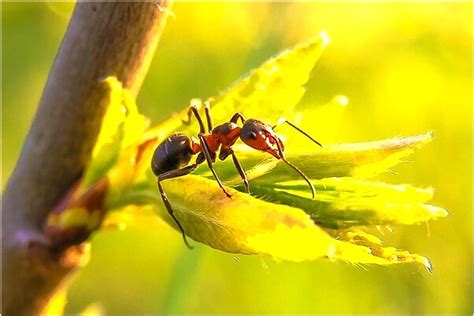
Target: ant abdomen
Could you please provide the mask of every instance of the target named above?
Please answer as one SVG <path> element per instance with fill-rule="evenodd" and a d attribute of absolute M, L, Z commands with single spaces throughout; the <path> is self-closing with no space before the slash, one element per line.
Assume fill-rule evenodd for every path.
<path fill-rule="evenodd" d="M 159 145 L 155 150 L 152 159 L 151 165 L 153 173 L 157 176 L 165 172 L 181 168 L 189 163 L 193 155 L 192 147 L 190 138 L 182 133 L 177 133 L 170 136 Z"/>

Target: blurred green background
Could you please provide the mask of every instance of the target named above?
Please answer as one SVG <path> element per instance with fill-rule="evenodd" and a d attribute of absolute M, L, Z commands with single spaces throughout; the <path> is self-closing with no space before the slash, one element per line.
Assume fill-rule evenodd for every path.
<path fill-rule="evenodd" d="M 184 247 L 180 235 L 154 218 L 147 221 L 149 225 L 99 233 L 93 237 L 91 262 L 75 276 L 69 291 L 66 313 L 79 313 L 91 304 L 108 314 L 194 313 L 378 313 L 407 314 L 432 313 L 471 314 L 472 308 L 472 4 L 468 2 L 448 3 L 242 3 L 178 3 L 173 8 L 176 18 L 169 19 L 138 101 L 139 108 L 157 123 L 188 104 L 191 97 L 208 97 L 216 94 L 237 78 L 275 53 L 326 30 L 332 42 L 316 66 L 300 107 L 316 107 L 329 101 L 335 95 L 344 93 L 350 100 L 334 142 L 345 142 L 369 140 L 434 131 L 436 140 L 411 157 L 411 162 L 396 167 L 397 174 L 386 174 L 381 179 L 394 183 L 406 183 L 437 188 L 433 204 L 447 208 L 452 214 L 446 219 L 414 227 L 393 227 L 393 233 L 385 232 L 385 243 L 420 253 L 430 258 L 435 272 L 430 276 L 418 266 L 404 265 L 389 267 L 368 266 L 362 267 L 324 261 L 298 263 L 275 262 L 268 258 L 229 255 L 195 243 L 196 249 L 190 252 Z M 6 3 L 2 4 L 3 32 L 2 62 L 3 72 L 2 110 L 3 188 L 14 167 L 73 8 L 73 3 Z"/>

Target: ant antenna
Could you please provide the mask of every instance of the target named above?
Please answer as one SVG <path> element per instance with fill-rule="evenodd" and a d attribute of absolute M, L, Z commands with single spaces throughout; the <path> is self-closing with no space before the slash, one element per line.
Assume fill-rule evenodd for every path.
<path fill-rule="evenodd" d="M 280 157 L 283 161 L 298 173 L 301 175 L 308 184 L 311 190 L 313 200 L 315 197 L 315 189 L 313 185 L 307 176 L 300 170 L 295 166 L 288 161 L 284 156 L 283 151 L 279 142 L 279 138 L 275 143 L 276 143 Z"/>
<path fill-rule="evenodd" d="M 313 142 L 321 147 L 323 147 L 321 144 L 304 131 L 295 125 L 284 118 L 282 118 L 271 128 L 274 129 L 280 125 L 284 123 L 286 123 L 304 135 L 308 138 Z"/>

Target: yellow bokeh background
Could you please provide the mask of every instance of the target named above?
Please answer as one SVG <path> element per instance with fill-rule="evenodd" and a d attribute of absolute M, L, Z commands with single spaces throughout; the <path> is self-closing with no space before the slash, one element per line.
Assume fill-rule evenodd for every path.
<path fill-rule="evenodd" d="M 331 137 L 325 136 L 325 129 L 331 130 L 331 123 L 315 119 L 323 142 L 353 142 L 434 131 L 435 140 L 410 158 L 411 163 L 402 164 L 379 179 L 394 183 L 408 183 L 423 187 L 432 186 L 436 189 L 434 204 L 448 209 L 451 215 L 446 219 L 414 227 L 391 227 L 393 232 L 381 229 L 385 242 L 430 257 L 434 268 L 432 276 L 413 264 L 388 267 L 369 266 L 362 267 L 324 261 L 297 263 L 275 262 L 269 258 L 230 255 L 199 245 L 191 252 L 185 248 L 179 234 L 152 217 L 144 224 L 121 230 L 106 230 L 93 236 L 91 261 L 71 282 L 65 313 L 79 313 L 89 306 L 107 314 L 202 313 L 269 313 L 408 314 L 435 313 L 472 314 L 472 2 L 391 3 L 329 2 L 301 3 L 267 2 L 257 3 L 219 2 L 203 3 L 176 2 L 173 8 L 175 18 L 169 18 L 147 78 L 137 101 L 140 110 L 157 123 L 188 104 L 190 98 L 214 96 L 243 74 L 277 52 L 326 30 L 331 42 L 314 70 L 299 108 L 311 111 L 341 93 L 351 100 Z M 2 159 L 3 188 L 14 167 L 73 8 L 74 3 L 2 3 L 3 36 L 2 41 Z"/>

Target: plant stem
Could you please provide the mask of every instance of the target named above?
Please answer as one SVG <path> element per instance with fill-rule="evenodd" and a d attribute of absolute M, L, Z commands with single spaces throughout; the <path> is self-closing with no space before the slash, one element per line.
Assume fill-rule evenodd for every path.
<path fill-rule="evenodd" d="M 170 0 L 155 2 L 79 2 L 75 9 L 46 85 L 35 117 L 15 169 L 7 185 L 3 198 L 2 246 L 3 260 L 3 314 L 8 315 L 39 315 L 54 292 L 80 262 L 82 249 L 80 245 L 60 251 L 51 248 L 41 229 L 48 214 L 72 185 L 81 175 L 90 158 L 108 101 L 107 89 L 99 81 L 114 74 L 134 95 L 138 93 L 152 58 L 170 6 Z"/>

